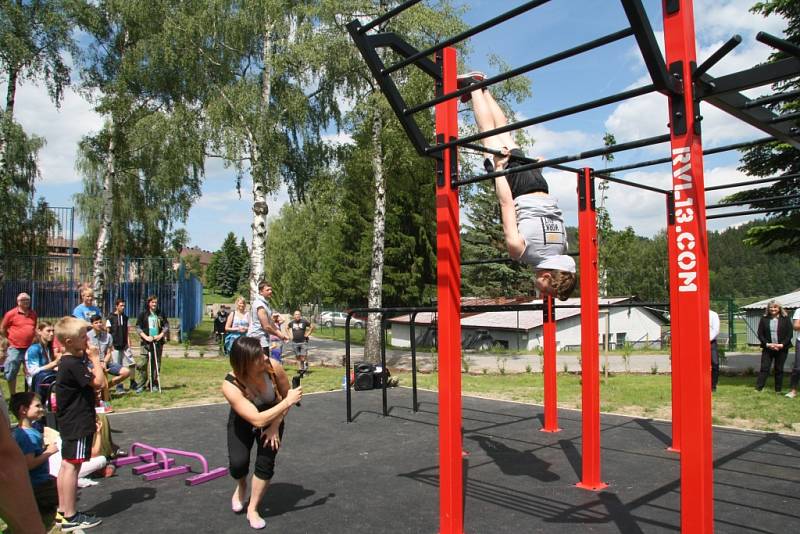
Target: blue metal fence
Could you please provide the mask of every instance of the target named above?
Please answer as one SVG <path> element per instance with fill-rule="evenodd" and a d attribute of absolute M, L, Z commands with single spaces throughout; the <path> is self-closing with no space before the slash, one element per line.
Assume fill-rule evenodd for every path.
<path fill-rule="evenodd" d="M 186 274 L 183 265 L 174 265 L 171 258 L 126 258 L 109 262 L 105 272 L 106 288 L 102 301 L 97 303 L 105 315 L 114 309 L 114 301 L 119 298 L 125 300 L 127 316 L 135 317 L 143 310 L 148 296 L 155 295 L 159 300 L 159 307 L 166 316 L 179 319 L 181 333 L 190 332 L 202 319 L 202 284 L 195 276 Z M 0 260 L 6 278 L 0 285 L 0 306 L 3 312 L 14 307 L 18 293 L 27 292 L 32 296 L 32 306 L 39 316 L 55 318 L 71 314 L 75 305 L 80 302 L 79 289 L 91 275 L 91 260 L 83 258 L 69 258 L 62 256 L 43 257 L 22 257 L 4 258 Z"/>

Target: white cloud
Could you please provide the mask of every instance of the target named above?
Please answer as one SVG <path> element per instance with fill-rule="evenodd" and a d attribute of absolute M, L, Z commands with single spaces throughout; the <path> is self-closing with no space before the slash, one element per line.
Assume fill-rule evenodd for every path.
<path fill-rule="evenodd" d="M 591 148 L 595 148 L 602 145 L 602 136 L 588 132 L 572 129 L 573 130 L 558 131 L 549 129 L 543 125 L 536 125 L 526 128 L 526 134 L 535 141 L 530 155 L 536 157 L 556 157 L 564 154 L 568 152 L 576 152 L 585 150 Z"/>
<path fill-rule="evenodd" d="M 56 109 L 49 97 L 45 87 L 30 83 L 18 85 L 15 109 L 15 119 L 21 124 L 28 134 L 35 134 L 46 139 L 46 144 L 39 153 L 39 166 L 42 176 L 40 185 L 48 185 L 79 182 L 81 178 L 74 167 L 78 143 L 82 137 L 100 129 L 104 123 L 102 117 L 93 111 L 92 106 L 72 89 L 68 89 L 65 93 L 60 109 Z M 0 89 L 5 93 L 5 84 Z"/>

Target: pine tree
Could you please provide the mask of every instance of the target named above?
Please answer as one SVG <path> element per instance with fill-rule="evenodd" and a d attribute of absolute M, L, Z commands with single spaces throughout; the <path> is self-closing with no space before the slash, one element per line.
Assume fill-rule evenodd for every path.
<path fill-rule="evenodd" d="M 231 297 L 236 293 L 239 283 L 242 262 L 241 261 L 241 253 L 234 234 L 231 231 L 226 237 L 219 252 L 220 254 L 216 270 L 216 286 L 220 294 L 227 297 Z"/>

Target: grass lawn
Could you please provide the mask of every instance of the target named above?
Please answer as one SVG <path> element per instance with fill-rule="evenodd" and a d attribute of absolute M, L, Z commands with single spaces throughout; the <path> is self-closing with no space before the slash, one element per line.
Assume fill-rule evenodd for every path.
<path fill-rule="evenodd" d="M 326 327 L 317 325 L 313 331 L 312 336 L 326 339 L 330 339 L 343 342 L 345 341 L 345 327 Z M 365 330 L 364 328 L 356 328 L 350 327 L 350 337 L 351 343 L 362 346 L 364 344 Z M 390 344 L 391 340 L 391 333 L 387 330 L 387 343 Z"/>
<path fill-rule="evenodd" d="M 771 379 L 762 393 L 754 391 L 755 378 L 751 376 L 723 376 L 713 399 L 713 424 L 769 431 L 800 434 L 800 399 L 790 399 L 767 390 L 773 385 Z M 219 402 L 224 402 L 219 388 L 230 367 L 226 358 L 212 357 L 200 359 L 165 358 L 163 362 L 162 393 L 128 394 L 112 398 L 112 405 L 116 411 L 138 410 Z M 601 381 L 601 411 L 661 419 L 671 419 L 670 375 L 613 374 L 605 384 Z M 510 374 L 489 373 L 485 374 L 462 374 L 463 393 L 494 398 L 541 404 L 543 400 L 543 378 L 541 374 L 532 373 Z M 342 371 L 337 367 L 315 367 L 302 381 L 306 393 L 341 389 Z M 559 373 L 558 378 L 558 393 L 559 407 L 580 409 L 580 375 Z M 437 373 L 419 373 L 418 378 L 419 388 L 437 390 Z M 396 374 L 402 386 L 411 386 L 411 373 L 401 372 Z M 1 383 L 7 399 L 8 392 L 6 383 Z M 296 368 L 286 367 L 291 377 Z"/>

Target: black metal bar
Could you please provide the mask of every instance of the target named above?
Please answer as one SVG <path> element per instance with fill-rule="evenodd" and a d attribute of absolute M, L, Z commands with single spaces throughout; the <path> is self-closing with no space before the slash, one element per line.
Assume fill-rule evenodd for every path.
<path fill-rule="evenodd" d="M 794 57 L 800 58 L 800 46 L 762 31 L 756 34 L 756 40 L 768 45 Z"/>
<path fill-rule="evenodd" d="M 492 264 L 503 263 L 512 263 L 515 261 L 508 257 L 502 257 L 498 258 L 483 259 L 469 260 L 462 260 L 461 263 L 462 266 L 478 265 Z"/>
<path fill-rule="evenodd" d="M 800 96 L 800 90 L 789 91 L 775 94 L 748 101 L 743 107 L 747 109 L 773 103 L 795 98 Z"/>
<path fill-rule="evenodd" d="M 681 92 L 680 85 L 668 74 L 664 58 L 659 47 L 645 10 L 640 0 L 622 0 L 622 5 L 629 22 L 635 33 L 636 40 L 652 82 L 660 90 L 668 90 L 673 93 Z"/>
<path fill-rule="evenodd" d="M 701 77 L 706 87 L 699 87 L 702 99 L 706 99 L 710 96 L 731 92 L 737 92 L 774 83 L 789 78 L 796 76 L 800 68 L 800 60 L 796 58 L 786 58 L 774 62 L 761 64 L 746 70 L 714 78 L 707 75 Z"/>
<path fill-rule="evenodd" d="M 350 380 L 351 353 L 350 350 L 350 326 L 351 314 L 348 314 L 346 318 L 345 327 L 345 361 L 344 378 L 346 386 L 346 419 L 348 423 L 352 422 L 352 401 L 351 396 L 352 396 Z"/>
<path fill-rule="evenodd" d="M 380 355 L 381 357 L 382 389 L 382 403 L 383 415 L 384 417 L 388 416 L 387 382 L 386 377 L 387 379 L 388 374 L 386 366 L 386 314 L 381 314 L 380 335 L 381 351 Z"/>
<path fill-rule="evenodd" d="M 651 191 L 663 194 L 669 193 L 670 191 L 659 188 L 629 181 L 607 175 L 604 170 L 603 172 L 592 172 L 593 176 L 600 179 L 632 187 Z"/>
<path fill-rule="evenodd" d="M 422 58 L 429 56 L 435 52 L 464 40 L 474 35 L 499 24 L 520 14 L 540 6 L 548 2 L 550 0 L 533 0 L 524 4 L 457 35 L 447 39 L 431 47 L 390 66 L 383 69 L 383 74 L 387 75 L 409 65 Z"/>
<path fill-rule="evenodd" d="M 412 412 L 418 412 L 417 384 L 417 370 L 416 347 L 415 321 L 418 312 L 413 312 L 410 317 L 411 354 L 412 368 Z"/>
<path fill-rule="evenodd" d="M 703 151 L 703 155 L 711 155 L 741 148 L 745 148 L 773 141 L 776 140 L 772 137 L 766 137 L 757 140 L 739 143 L 708 149 Z M 603 169 L 602 173 L 612 173 L 655 165 L 665 163 L 670 163 L 673 159 L 670 157 L 660 158 L 636 163 Z"/>
<path fill-rule="evenodd" d="M 735 183 L 713 186 L 704 188 L 706 192 L 716 190 L 731 188 L 748 185 L 754 185 L 777 181 L 785 179 L 792 179 L 800 177 L 800 173 L 795 173 L 793 174 L 789 174 L 777 177 L 773 177 Z"/>
<path fill-rule="evenodd" d="M 359 29 L 359 33 L 364 33 L 390 19 L 420 2 L 422 0 L 410 0 L 401 4 L 363 26 Z"/>
<path fill-rule="evenodd" d="M 728 213 L 713 215 L 707 215 L 705 219 L 714 219 L 730 217 L 750 215 L 754 214 L 769 213 L 773 212 L 775 213 L 794 210 L 800 210 L 800 203 L 795 205 L 791 205 L 769 208 L 746 211 Z"/>
<path fill-rule="evenodd" d="M 713 66 L 717 63 L 743 41 L 740 35 L 734 35 L 716 51 L 701 64 L 693 73 L 694 79 L 697 79 L 708 71 Z"/>
<path fill-rule="evenodd" d="M 468 149 L 494 155 L 502 155 L 501 151 L 488 148 L 478 144 L 468 143 L 460 146 L 463 149 Z M 508 158 L 513 161 L 519 161 L 529 163 L 535 163 L 541 160 L 523 156 L 511 155 Z M 580 169 L 564 165 L 559 165 L 555 164 L 548 167 L 555 169 L 575 173 L 581 172 Z"/>
<path fill-rule="evenodd" d="M 531 169 L 547 167 L 566 162 L 580 160 L 603 155 L 661 143 L 668 142 L 672 136 L 668 134 L 616 145 L 611 147 L 604 147 L 572 155 L 555 158 L 534 163 L 517 166 L 511 169 L 505 169 L 501 171 L 497 171 L 483 175 L 458 180 L 455 185 L 464 185 L 481 181 L 509 174 L 513 172 L 519 172 Z"/>
<path fill-rule="evenodd" d="M 770 124 L 775 124 L 800 118 L 800 112 L 793 112 L 795 113 L 790 113 L 777 116 L 769 121 Z"/>
<path fill-rule="evenodd" d="M 655 86 L 648 85 L 587 102 L 581 104 L 506 125 L 502 127 L 464 137 L 453 141 L 435 145 L 426 149 L 428 154 L 437 153 L 453 146 L 461 146 L 502 133 L 513 131 L 529 126 L 545 122 L 607 105 L 650 93 L 656 90 Z"/>
<path fill-rule="evenodd" d="M 783 195 L 738 201 L 734 202 L 710 205 L 706 205 L 706 210 L 713 209 L 727 208 L 734 206 L 758 204 L 764 202 L 768 202 L 778 200 L 788 200 L 798 198 L 800 198 L 800 194 L 796 194 L 792 195 Z"/>
<path fill-rule="evenodd" d="M 526 73 L 599 47 L 633 35 L 633 29 L 627 28 L 561 52 L 546 57 L 479 82 L 433 99 L 405 110 L 407 116 L 429 108 L 440 103 L 479 89 L 493 85 L 519 75 Z"/>

